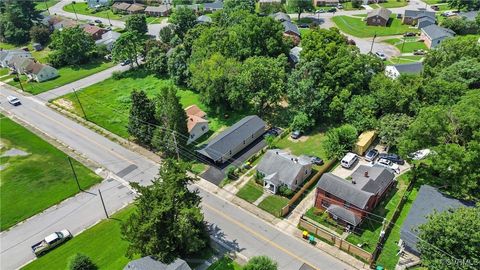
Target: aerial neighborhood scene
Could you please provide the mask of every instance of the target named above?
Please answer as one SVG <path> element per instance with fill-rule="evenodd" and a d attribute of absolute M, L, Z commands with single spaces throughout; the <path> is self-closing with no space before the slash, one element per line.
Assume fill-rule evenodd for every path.
<path fill-rule="evenodd" d="M 123 270 L 332 270 L 368 269 L 383 270 L 480 270 L 480 0 L 74 0 L 0 0 L 0 270 L 87 270 L 104 269 Z"/>

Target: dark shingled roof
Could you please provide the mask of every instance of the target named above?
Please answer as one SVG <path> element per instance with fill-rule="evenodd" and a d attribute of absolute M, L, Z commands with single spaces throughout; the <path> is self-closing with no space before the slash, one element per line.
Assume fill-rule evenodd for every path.
<path fill-rule="evenodd" d="M 287 21 L 291 21 L 291 19 L 289 15 L 283 12 L 279 12 L 269 15 L 274 19 L 281 22 Z"/>
<path fill-rule="evenodd" d="M 284 27 L 284 32 L 292 32 L 297 35 L 300 36 L 300 32 L 296 24 L 293 23 L 289 21 L 283 21 L 282 24 Z"/>
<path fill-rule="evenodd" d="M 354 226 L 357 226 L 361 221 L 360 217 L 356 216 L 353 212 L 340 206 L 336 205 L 331 205 L 325 210 L 328 212 L 333 215 L 334 215 L 350 224 Z"/>
<path fill-rule="evenodd" d="M 444 37 L 451 37 L 455 35 L 455 32 L 449 29 L 438 26 L 438 25 L 433 24 L 422 28 L 421 31 L 425 33 L 431 40 L 433 40 Z"/>
<path fill-rule="evenodd" d="M 124 270 L 191 270 L 191 269 L 185 261 L 181 259 L 176 259 L 175 261 L 168 265 L 156 260 L 149 256 L 148 256 L 129 262 L 124 268 Z"/>
<path fill-rule="evenodd" d="M 260 162 L 257 166 L 257 170 L 262 173 L 267 177 L 270 176 L 272 181 L 277 184 L 281 184 L 294 185 L 294 181 L 296 177 L 300 174 L 304 175 L 305 168 L 310 171 L 312 165 L 310 159 L 306 156 L 300 156 L 298 157 L 290 154 L 285 151 L 278 149 L 271 149 L 266 152 L 264 156 Z"/>
<path fill-rule="evenodd" d="M 390 171 L 382 167 L 374 167 L 363 165 L 361 165 L 351 174 L 352 180 L 356 182 L 357 187 L 364 191 L 374 194 L 382 194 L 385 189 L 394 181 L 395 175 Z M 365 176 L 365 172 L 367 172 L 367 176 Z"/>
<path fill-rule="evenodd" d="M 412 63 L 400 64 L 394 65 L 398 72 L 401 73 L 408 73 L 417 74 L 422 72 L 423 68 L 423 63 L 421 62 L 414 62 L 416 63 Z"/>
<path fill-rule="evenodd" d="M 256 115 L 252 115 L 244 118 L 239 121 L 226 130 L 222 132 L 218 135 L 212 140 L 202 149 L 197 151 L 200 153 L 205 156 L 206 156 L 215 161 L 218 161 L 223 155 L 227 154 L 230 150 L 234 149 L 242 144 L 244 140 L 245 140 L 260 130 L 264 130 L 266 125 L 264 121 Z"/>
<path fill-rule="evenodd" d="M 453 209 L 461 207 L 473 207 L 474 203 L 463 202 L 454 198 L 445 195 L 432 186 L 426 185 L 422 185 L 408 215 L 401 228 L 400 237 L 404 243 L 406 250 L 414 254 L 419 255 L 419 252 L 416 246 L 418 239 L 417 237 L 418 233 L 417 229 L 419 225 L 426 223 L 427 219 L 427 216 L 435 212 L 443 212 L 449 209 Z"/>
<path fill-rule="evenodd" d="M 429 17 L 435 20 L 435 12 L 420 10 L 405 10 L 404 17 L 411 17 L 414 19 L 418 19 L 424 17 Z"/>
<path fill-rule="evenodd" d="M 359 208 L 362 209 L 366 206 L 372 194 L 361 190 L 357 188 L 354 184 L 331 173 L 324 173 L 320 179 L 317 185 L 317 187 L 337 197 L 342 199 Z"/>
<path fill-rule="evenodd" d="M 373 17 L 375 16 L 379 16 L 383 18 L 388 21 L 389 18 L 392 12 L 391 11 L 387 9 L 382 7 L 383 8 L 375 9 L 367 13 L 367 18 Z"/>
<path fill-rule="evenodd" d="M 223 9 L 223 2 L 217 0 L 217 1 L 210 3 L 204 3 L 204 8 L 207 10 L 218 10 Z"/>

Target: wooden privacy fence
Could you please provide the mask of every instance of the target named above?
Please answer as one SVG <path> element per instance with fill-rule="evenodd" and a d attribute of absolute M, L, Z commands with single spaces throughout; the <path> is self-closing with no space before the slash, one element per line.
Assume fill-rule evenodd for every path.
<path fill-rule="evenodd" d="M 300 227 L 310 232 L 321 238 L 327 242 L 350 254 L 362 259 L 370 263 L 373 261 L 373 254 L 348 242 L 334 234 L 323 228 L 315 224 L 316 222 L 308 218 L 309 217 L 302 216 L 299 223 L 299 227 Z"/>
<path fill-rule="evenodd" d="M 304 186 L 290 199 L 286 206 L 284 206 L 281 210 L 281 217 L 285 216 L 289 213 L 293 206 L 311 186 L 317 182 L 319 178 L 335 164 L 336 160 L 337 159 L 332 159 L 325 164 Z"/>

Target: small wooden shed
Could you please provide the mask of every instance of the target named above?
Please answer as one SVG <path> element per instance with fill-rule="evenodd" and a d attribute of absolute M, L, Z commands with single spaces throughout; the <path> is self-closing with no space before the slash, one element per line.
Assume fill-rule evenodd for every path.
<path fill-rule="evenodd" d="M 360 134 L 360 135 L 356 144 L 355 145 L 354 149 L 355 153 L 359 155 L 363 155 L 367 150 L 375 139 L 377 135 L 375 131 L 373 130 L 369 131 L 366 131 Z"/>

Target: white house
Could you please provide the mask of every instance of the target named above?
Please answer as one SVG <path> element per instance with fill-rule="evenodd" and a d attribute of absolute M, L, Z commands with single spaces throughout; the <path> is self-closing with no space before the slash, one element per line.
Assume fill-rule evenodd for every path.
<path fill-rule="evenodd" d="M 257 172 L 263 176 L 264 185 L 264 189 L 275 194 L 281 185 L 285 186 L 292 190 L 296 190 L 312 172 L 312 166 L 311 159 L 306 156 L 295 156 L 283 150 L 277 149 L 272 149 L 267 151 L 257 167 Z"/>
<path fill-rule="evenodd" d="M 14 57 L 27 58 L 32 58 L 32 56 L 30 52 L 22 50 L 16 49 L 12 50 L 1 50 L 0 53 L 0 66 L 6 68 L 10 67 L 13 63 L 12 62 Z"/>
<path fill-rule="evenodd" d="M 89 8 L 99 8 L 104 6 L 108 6 L 110 2 L 110 0 L 87 0 L 87 5 L 88 3 Z"/>
<path fill-rule="evenodd" d="M 385 67 L 385 75 L 393 79 L 399 78 L 398 77 L 402 74 L 417 74 L 422 72 L 423 68 L 423 63 L 421 62 L 415 62 L 413 63 L 400 64 L 394 65 L 390 65 Z"/>
<path fill-rule="evenodd" d="M 187 144 L 191 143 L 209 131 L 208 121 L 205 112 L 201 110 L 197 105 L 191 105 L 185 109 L 187 116 L 187 126 L 189 134 L 189 138 Z"/>
<path fill-rule="evenodd" d="M 110 52 L 113 48 L 113 46 L 116 41 L 120 36 L 121 34 L 117 32 L 113 31 L 108 31 L 101 36 L 101 39 L 95 41 L 96 45 L 105 45 Z"/>
<path fill-rule="evenodd" d="M 33 81 L 41 82 L 46 81 L 59 76 L 58 71 L 54 68 L 48 65 L 43 64 L 38 62 L 32 61 L 25 69 L 25 73 L 30 80 L 35 80 Z"/>

